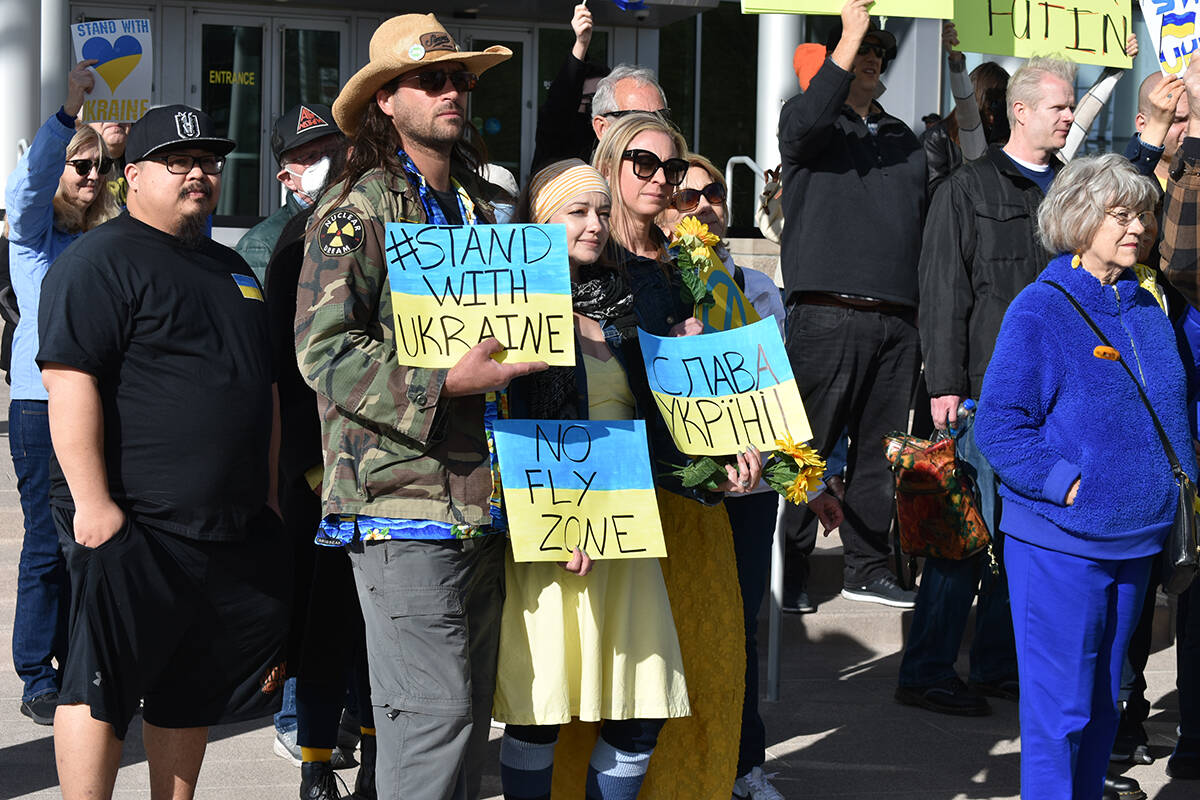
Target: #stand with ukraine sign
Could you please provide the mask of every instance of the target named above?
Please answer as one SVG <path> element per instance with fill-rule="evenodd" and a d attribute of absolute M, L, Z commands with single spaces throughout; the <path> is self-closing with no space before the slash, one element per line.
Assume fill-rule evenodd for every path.
<path fill-rule="evenodd" d="M 561 225 L 510 225 L 458 226 L 387 223 L 385 248 L 393 309 L 397 355 L 401 364 L 429 368 L 452 368 L 473 345 L 494 336 L 505 349 L 496 359 L 517 362 L 542 361 L 553 367 L 574 365 L 573 315 L 565 227 Z"/>
<path fill-rule="evenodd" d="M 72 25 L 70 29 L 77 61 L 92 60 L 98 62 L 90 66 L 98 77 L 80 112 L 82 122 L 136 122 L 150 108 L 153 65 L 151 29 L 149 19 L 122 19 L 83 22 Z"/>
<path fill-rule="evenodd" d="M 1196 25 L 1197 9 L 1200 5 L 1193 0 L 1140 0 L 1143 16 L 1149 29 L 1163 75 L 1180 75 L 1186 67 L 1200 42 Z"/>
<path fill-rule="evenodd" d="M 645 424 L 643 420 L 496 420 L 494 434 L 497 453 L 504 481 L 503 494 L 515 561 L 568 561 L 574 548 L 581 548 L 593 559 L 666 557 L 666 552 L 651 471 Z"/>

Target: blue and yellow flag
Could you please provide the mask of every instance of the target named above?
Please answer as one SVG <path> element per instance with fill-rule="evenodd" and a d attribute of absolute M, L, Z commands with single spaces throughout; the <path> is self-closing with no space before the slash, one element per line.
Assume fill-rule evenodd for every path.
<path fill-rule="evenodd" d="M 1180 14 L 1164 13 L 1161 18 L 1161 32 L 1163 36 L 1173 36 L 1181 39 L 1192 35 L 1195 30 L 1195 11 Z"/>
<path fill-rule="evenodd" d="M 260 301 L 264 301 L 262 291 L 256 279 L 251 275 L 233 273 L 231 274 L 241 293 L 244 298 Z"/>
<path fill-rule="evenodd" d="M 772 318 L 727 331 L 684 337 L 657 337 L 639 330 L 640 342 L 652 394 L 680 452 L 689 455 L 719 456 L 736 453 L 751 445 L 764 452 L 776 450 L 775 442 L 789 433 L 793 441 L 806 442 L 812 434 L 776 321 Z"/>
<path fill-rule="evenodd" d="M 510 534 L 515 561 L 569 561 L 573 547 L 582 549 L 594 559 L 666 557 L 666 553 L 650 464 L 644 420 L 593 421 L 496 420 L 494 432 Z"/>
<path fill-rule="evenodd" d="M 396 345 L 399 364 L 433 368 L 451 368 L 471 347 L 492 336 L 505 347 L 503 359 L 516 362 L 543 361 L 552 366 L 573 366 L 575 354 L 572 304 L 565 225 L 502 225 L 458 226 L 388 223 L 385 232 L 385 252 L 392 299 Z"/>

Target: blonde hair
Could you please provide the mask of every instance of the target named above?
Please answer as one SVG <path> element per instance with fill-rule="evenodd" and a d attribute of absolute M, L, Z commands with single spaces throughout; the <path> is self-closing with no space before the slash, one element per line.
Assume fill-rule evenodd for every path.
<path fill-rule="evenodd" d="M 1038 211 L 1038 233 L 1043 246 L 1052 253 L 1078 252 L 1087 248 L 1103 221 L 1106 210 L 1116 207 L 1124 207 L 1136 213 L 1154 209 L 1158 198 L 1158 188 L 1152 180 L 1140 174 L 1127 158 L 1120 154 L 1110 154 L 1073 158 L 1056 176 Z"/>
<path fill-rule="evenodd" d="M 1011 127 L 1015 130 L 1017 122 L 1013 109 L 1014 103 L 1019 101 L 1028 106 L 1035 107 L 1042 101 L 1042 82 L 1047 75 L 1057 78 L 1069 84 L 1074 95 L 1077 68 L 1075 64 L 1062 59 L 1048 56 L 1034 56 L 1019 68 L 1008 81 L 1006 92 L 1007 115 Z"/>
<path fill-rule="evenodd" d="M 620 184 L 620 172 L 624 153 L 634 138 L 645 132 L 658 132 L 667 135 L 672 141 L 674 152 L 670 157 L 679 157 L 688 152 L 686 140 L 674 126 L 651 113 L 633 113 L 623 117 L 607 128 L 604 135 L 600 140 L 592 160 L 593 165 L 607 181 L 611 189 L 612 203 L 610 238 L 628 249 L 636 238 L 635 232 L 637 224 L 624 200 Z M 660 261 L 667 258 L 665 248 L 660 248 Z M 653 229 L 655 221 L 651 220 L 646 224 Z"/>
<path fill-rule="evenodd" d="M 88 231 L 117 216 L 121 212 L 116 199 L 107 186 L 108 177 L 106 173 L 98 176 L 99 184 L 96 197 L 86 208 L 80 209 L 67 201 L 65 185 L 61 177 L 53 201 L 55 226 L 68 233 L 79 233 Z M 108 151 L 99 133 L 88 125 L 78 128 L 66 148 L 64 162 L 73 158 L 80 152 L 90 146 L 96 147 L 99 159 L 107 157 Z"/>

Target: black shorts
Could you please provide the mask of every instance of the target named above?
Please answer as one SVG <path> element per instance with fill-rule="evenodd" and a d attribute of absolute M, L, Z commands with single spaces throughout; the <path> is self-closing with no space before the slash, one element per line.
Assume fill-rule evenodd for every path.
<path fill-rule="evenodd" d="M 286 546 L 281 521 L 266 508 L 252 523 L 244 540 L 233 542 L 201 542 L 163 532 L 130 517 L 114 537 L 97 548 L 82 547 L 73 540 L 73 512 L 55 507 L 52 511 L 66 560 L 72 589 L 68 651 L 63 672 L 59 704 L 88 704 L 92 717 L 111 724 L 122 740 L 141 701 L 145 721 L 163 728 L 187 728 L 259 718 L 275 712 L 281 701 L 291 589 L 290 548 Z"/>

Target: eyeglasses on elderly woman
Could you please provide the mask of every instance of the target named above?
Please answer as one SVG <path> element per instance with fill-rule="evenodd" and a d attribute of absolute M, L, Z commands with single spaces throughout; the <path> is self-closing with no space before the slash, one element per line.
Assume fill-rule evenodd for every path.
<path fill-rule="evenodd" d="M 1144 226 L 1148 227 L 1156 221 L 1156 217 L 1153 211 L 1147 210 L 1139 212 L 1124 208 L 1117 207 L 1105 209 L 1105 214 L 1113 218 L 1120 225 L 1126 227 L 1132 224 L 1134 220 L 1139 220 Z"/>

